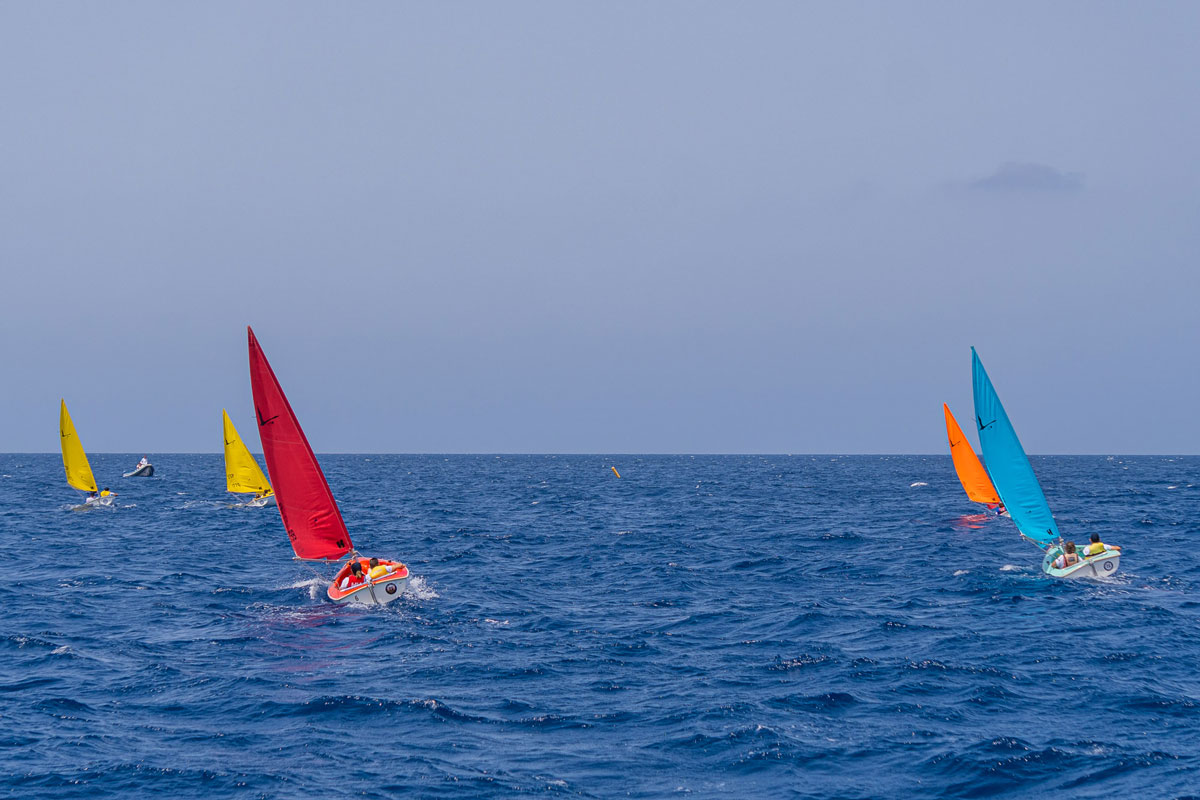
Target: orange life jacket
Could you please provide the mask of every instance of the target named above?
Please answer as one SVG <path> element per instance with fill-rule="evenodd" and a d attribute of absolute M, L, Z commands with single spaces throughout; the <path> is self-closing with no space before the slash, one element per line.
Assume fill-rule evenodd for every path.
<path fill-rule="evenodd" d="M 1056 569 L 1064 569 L 1079 562 L 1079 558 L 1077 554 L 1064 552 L 1057 557 L 1051 565 Z"/>

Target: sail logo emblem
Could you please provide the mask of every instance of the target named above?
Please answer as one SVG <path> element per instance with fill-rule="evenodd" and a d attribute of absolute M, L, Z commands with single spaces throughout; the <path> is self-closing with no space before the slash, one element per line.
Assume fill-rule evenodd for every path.
<path fill-rule="evenodd" d="M 997 419 L 994 419 L 990 422 L 986 424 L 983 423 L 981 417 L 977 416 L 977 422 L 979 430 L 982 431 L 986 429 L 995 423 Z"/>
<path fill-rule="evenodd" d="M 278 413 L 264 420 L 261 414 L 261 412 L 256 409 L 256 414 L 260 427 L 262 427 L 272 422 L 279 417 Z"/>

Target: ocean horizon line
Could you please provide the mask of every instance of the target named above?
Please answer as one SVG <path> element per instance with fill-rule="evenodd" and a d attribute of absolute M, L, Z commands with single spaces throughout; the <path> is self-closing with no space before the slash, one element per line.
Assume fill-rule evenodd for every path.
<path fill-rule="evenodd" d="M 314 455 L 323 456 L 573 456 L 639 457 L 654 456 L 677 456 L 826 457 L 950 457 L 950 453 L 865 452 L 766 452 L 738 451 L 716 452 L 687 451 L 677 452 L 646 452 L 550 451 L 537 452 L 503 451 L 447 451 L 443 452 L 391 451 L 314 451 Z M 1178 453 L 1125 453 L 1104 451 L 1079 453 L 1028 453 L 1032 457 L 1193 457 L 1200 454 Z M 135 451 L 88 451 L 89 455 L 107 455 L 124 456 L 151 453 L 164 456 L 181 455 L 223 455 L 223 451 L 167 451 L 139 450 Z M 62 455 L 55 451 L 0 451 L 0 455 Z M 262 450 L 251 450 L 253 455 L 262 455 Z"/>

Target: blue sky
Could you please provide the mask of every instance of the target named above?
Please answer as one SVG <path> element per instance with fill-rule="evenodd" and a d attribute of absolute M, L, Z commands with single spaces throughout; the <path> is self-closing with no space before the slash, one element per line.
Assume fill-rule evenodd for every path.
<path fill-rule="evenodd" d="M 452 452 L 944 452 L 941 403 L 970 418 L 970 345 L 976 345 L 1029 452 L 1200 452 L 1197 303 L 1200 202 L 1198 5 L 883 3 L 149 3 L 0 4 L 0 252 L 5 373 L 0 451 L 54 451 L 58 398 L 64 396 L 90 451 L 219 451 L 220 408 L 252 431 L 244 327 L 252 323 L 317 451 Z"/>

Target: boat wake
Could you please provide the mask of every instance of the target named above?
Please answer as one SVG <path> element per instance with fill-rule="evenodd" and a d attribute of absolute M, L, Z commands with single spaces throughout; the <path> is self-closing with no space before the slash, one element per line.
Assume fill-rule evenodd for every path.
<path fill-rule="evenodd" d="M 111 511 L 117 508 L 128 508 L 134 506 L 130 505 L 118 506 L 111 502 L 101 503 L 66 504 L 60 507 L 64 510 L 79 512 L 95 510 L 100 510 Z"/>
<path fill-rule="evenodd" d="M 186 500 L 179 508 L 182 510 L 205 509 L 217 509 L 231 507 L 226 503 L 210 500 Z"/>

